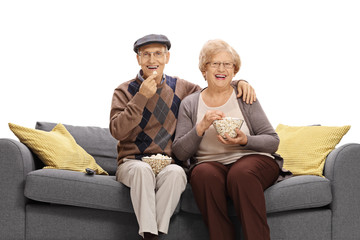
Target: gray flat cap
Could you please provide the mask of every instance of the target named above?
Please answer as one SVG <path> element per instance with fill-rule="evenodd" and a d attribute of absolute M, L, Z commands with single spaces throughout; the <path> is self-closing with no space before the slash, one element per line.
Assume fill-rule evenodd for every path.
<path fill-rule="evenodd" d="M 133 48 L 136 53 L 138 53 L 138 49 L 139 47 L 153 43 L 158 43 L 166 45 L 167 49 L 169 50 L 171 46 L 171 44 L 169 40 L 165 35 L 155 34 L 149 34 L 151 35 L 147 35 L 137 40 L 134 44 L 134 48 Z"/>

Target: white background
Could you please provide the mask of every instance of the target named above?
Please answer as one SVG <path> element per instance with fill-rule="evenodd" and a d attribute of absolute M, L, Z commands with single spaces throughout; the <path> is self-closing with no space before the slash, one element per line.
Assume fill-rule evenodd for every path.
<path fill-rule="evenodd" d="M 252 0 L 160 1 L 79 1 L 75 0 L 50 1 L 0 1 L 0 138 L 16 138 L 8 128 L 8 122 L 34 128 L 36 121 L 47 121 L 75 125 L 108 127 L 112 92 L 119 84 L 136 76 L 139 69 L 132 47 L 136 39 L 151 33 L 167 34 L 172 43 L 170 63 L 164 69 L 168 75 L 177 76 L 205 87 L 206 83 L 197 68 L 199 51 L 207 40 L 217 38 L 225 40 L 237 50 L 242 60 L 242 67 L 236 77 L 248 80 L 255 89 L 262 105 L 275 129 L 279 123 L 290 125 L 303 125 L 320 124 L 330 126 L 352 125 L 352 127 L 341 143 L 360 142 L 359 88 L 360 44 L 360 10 L 356 0 L 306 0 L 298 1 L 282 0 L 264 1 Z"/>

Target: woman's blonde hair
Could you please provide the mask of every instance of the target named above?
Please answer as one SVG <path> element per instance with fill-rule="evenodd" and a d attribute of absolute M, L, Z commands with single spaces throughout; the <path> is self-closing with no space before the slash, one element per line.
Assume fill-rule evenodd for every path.
<path fill-rule="evenodd" d="M 210 40 L 204 44 L 203 48 L 200 52 L 199 61 L 199 69 L 203 74 L 206 70 L 206 66 L 211 60 L 214 55 L 224 51 L 229 53 L 232 55 L 234 63 L 234 74 L 235 74 L 239 71 L 241 64 L 240 56 L 238 54 L 229 44 L 224 41 L 219 39 L 214 39 L 216 40 Z"/>

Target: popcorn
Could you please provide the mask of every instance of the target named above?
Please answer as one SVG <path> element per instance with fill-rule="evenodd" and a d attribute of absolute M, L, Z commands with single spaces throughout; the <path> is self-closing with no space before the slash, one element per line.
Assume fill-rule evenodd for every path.
<path fill-rule="evenodd" d="M 157 73 L 157 71 L 153 71 L 153 75 L 156 75 Z"/>
<path fill-rule="evenodd" d="M 220 120 L 215 120 L 213 123 L 214 128 L 215 128 L 219 135 L 221 135 L 224 139 L 226 138 L 225 133 L 228 133 L 230 137 L 235 138 L 237 135 L 235 128 L 240 129 L 244 121 L 244 120 L 238 118 L 226 117 Z"/>
<path fill-rule="evenodd" d="M 155 155 L 151 155 L 150 158 L 163 159 L 171 159 L 173 158 L 166 156 L 168 155 L 163 155 L 159 153 Z"/>
<path fill-rule="evenodd" d="M 165 167 L 171 163 L 172 158 L 165 155 L 159 154 L 155 154 L 157 155 L 152 155 L 149 157 L 143 157 L 142 160 L 150 165 L 155 175 L 155 176 Z"/>

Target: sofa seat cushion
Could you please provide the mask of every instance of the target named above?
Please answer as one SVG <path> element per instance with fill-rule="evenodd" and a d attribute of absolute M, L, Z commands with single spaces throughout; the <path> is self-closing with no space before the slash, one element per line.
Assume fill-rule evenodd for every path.
<path fill-rule="evenodd" d="M 24 195 L 28 198 L 33 200 L 42 202 L 66 205 L 117 211 L 129 213 L 134 213 L 130 196 L 130 189 L 122 183 L 116 181 L 115 176 L 95 175 L 87 175 L 83 173 L 74 171 L 53 169 L 41 169 L 29 173 L 26 178 L 25 189 Z M 181 207 L 178 205 L 174 213 L 178 213 Z"/>
<path fill-rule="evenodd" d="M 116 181 L 115 176 L 93 175 L 87 175 L 83 173 L 74 171 L 53 169 L 40 169 L 29 173 L 26 178 L 25 189 L 25 196 L 30 199 L 43 202 L 68 205 L 116 211 L 129 212 L 133 213 L 132 204 L 130 198 L 130 192 L 128 187 Z"/>
<path fill-rule="evenodd" d="M 323 207 L 329 205 L 332 201 L 332 197 L 330 181 L 325 178 L 317 176 L 304 175 L 289 178 L 278 183 L 265 190 L 264 194 L 265 196 L 267 213 L 271 213 L 310 208 Z M 182 197 L 181 208 L 183 211 L 191 213 L 200 214 L 197 206 L 192 194 L 191 186 L 188 185 Z M 236 216 L 232 202 L 229 199 L 228 210 L 230 216 Z"/>

